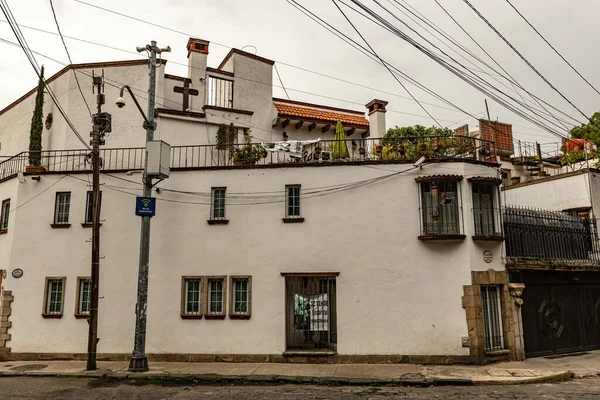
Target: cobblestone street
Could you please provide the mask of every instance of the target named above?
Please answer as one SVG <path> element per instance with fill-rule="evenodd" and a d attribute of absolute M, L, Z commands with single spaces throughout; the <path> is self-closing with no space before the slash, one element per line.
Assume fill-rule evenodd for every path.
<path fill-rule="evenodd" d="M 2 377 L 0 381 L 0 400 L 45 399 L 84 399 L 88 400 L 113 399 L 131 399 L 148 400 L 171 399 L 185 400 L 192 399 L 246 399 L 250 400 L 263 399 L 377 399 L 555 399 L 578 399 L 583 400 L 600 399 L 600 378 L 580 379 L 564 383 L 556 384 L 509 386 L 434 387 L 430 388 L 383 387 L 360 387 L 356 386 L 338 387 L 295 385 L 271 386 L 216 386 L 162 385 L 149 384 L 141 385 L 85 379 L 18 377 Z"/>

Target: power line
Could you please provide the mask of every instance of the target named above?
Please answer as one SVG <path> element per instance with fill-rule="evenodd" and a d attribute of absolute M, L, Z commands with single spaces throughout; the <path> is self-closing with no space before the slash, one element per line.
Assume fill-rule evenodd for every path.
<path fill-rule="evenodd" d="M 290 100 L 290 97 L 284 85 L 276 64 L 274 64 L 274 67 L 279 80 L 287 98 Z"/>
<path fill-rule="evenodd" d="M 590 119 L 576 106 L 553 85 L 521 54 L 491 23 L 467 0 L 462 0 L 492 29 L 522 60 L 535 72 L 535 73 L 565 100 L 581 114 L 588 120 Z"/>
<path fill-rule="evenodd" d="M 542 35 L 529 21 L 511 2 L 510 0 L 506 0 L 507 2 L 517 13 L 545 42 L 566 64 L 582 79 L 597 93 L 600 95 L 600 91 L 595 87 L 584 77 L 582 75 L 572 64 L 568 62 L 562 54 Z"/>
<path fill-rule="evenodd" d="M 19 44 L 39 79 L 43 83 L 46 90 L 50 96 L 53 102 L 73 132 L 84 145 L 88 149 L 90 149 L 89 145 L 85 141 L 79 133 L 63 109 L 51 88 L 42 77 L 40 69 L 34 56 L 18 26 L 18 24 L 5 0 L 0 0 L 0 6 L 8 22 L 11 29 L 15 35 Z"/>
<path fill-rule="evenodd" d="M 50 0 L 50 4 L 54 19 L 57 29 L 65 50 L 70 63 L 73 64 L 71 57 L 64 39 L 59 25 L 55 11 L 52 0 Z M 73 69 L 73 74 L 75 78 L 77 86 L 84 102 L 89 113 L 90 117 L 92 117 L 92 113 L 88 103 L 83 92 L 79 81 L 77 75 Z"/>

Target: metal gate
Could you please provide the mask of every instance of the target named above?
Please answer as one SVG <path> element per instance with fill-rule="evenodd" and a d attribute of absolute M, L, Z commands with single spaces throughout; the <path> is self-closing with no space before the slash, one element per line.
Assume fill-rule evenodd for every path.
<path fill-rule="evenodd" d="M 286 302 L 286 350 L 315 351 L 337 351 L 336 278 L 332 276 L 310 276 L 285 276 Z"/>
<path fill-rule="evenodd" d="M 600 349 L 600 274 L 595 272 L 587 272 L 525 271 L 511 274 L 511 280 L 525 283 L 522 311 L 525 350 L 527 357 L 548 355 Z"/>

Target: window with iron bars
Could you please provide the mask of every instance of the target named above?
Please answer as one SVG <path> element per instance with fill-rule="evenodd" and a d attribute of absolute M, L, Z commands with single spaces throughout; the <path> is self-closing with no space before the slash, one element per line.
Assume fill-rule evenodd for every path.
<path fill-rule="evenodd" d="M 497 184 L 486 182 L 472 182 L 473 216 L 474 220 L 475 236 L 501 236 L 500 224 L 497 220 L 498 211 L 495 206 L 497 189 L 498 188 Z"/>
<path fill-rule="evenodd" d="M 226 108 L 233 108 L 233 96 L 234 82 L 231 80 L 210 76 L 209 75 L 207 86 L 207 105 L 212 106 Z"/>
<path fill-rule="evenodd" d="M 482 307 L 483 311 L 484 327 L 485 351 L 495 351 L 504 350 L 505 348 L 504 336 L 501 311 L 502 309 L 501 302 L 502 285 L 482 285 L 481 289 Z"/>
<path fill-rule="evenodd" d="M 206 318 L 225 318 L 225 302 L 227 287 L 225 276 L 221 277 L 207 277 L 207 309 Z"/>
<path fill-rule="evenodd" d="M 461 214 L 461 210 L 458 187 L 458 181 L 447 181 L 439 180 L 437 181 L 420 181 L 421 195 L 422 236 L 451 235 L 462 235 Z"/>
<path fill-rule="evenodd" d="M 59 318 L 63 315 L 64 295 L 64 290 L 66 278 L 63 277 L 59 278 L 46 278 L 46 284 L 44 296 L 44 311 L 43 316 L 49 318 Z"/>
<path fill-rule="evenodd" d="M 7 230 L 8 228 L 9 217 L 10 209 L 10 199 L 7 199 L 2 201 L 2 203 L 0 215 L 0 230 Z"/>
<path fill-rule="evenodd" d="M 286 218 L 301 218 L 300 205 L 300 193 L 301 185 L 286 185 Z"/>
<path fill-rule="evenodd" d="M 69 192 L 57 192 L 56 195 L 55 205 L 54 224 L 57 225 L 65 225 L 69 224 L 70 201 L 71 193 Z"/>
<path fill-rule="evenodd" d="M 213 187 L 211 191 L 211 220 L 222 220 L 226 219 L 225 206 L 226 208 L 226 187 Z"/>
<path fill-rule="evenodd" d="M 77 304 L 75 314 L 76 316 L 80 315 L 81 316 L 88 315 L 90 311 L 91 301 L 91 278 L 78 278 L 78 283 Z"/>
<path fill-rule="evenodd" d="M 230 276 L 230 295 L 229 314 L 230 318 L 249 318 L 251 314 L 251 284 L 252 278 L 249 276 Z"/>
<path fill-rule="evenodd" d="M 203 278 L 198 276 L 183 276 L 181 317 L 184 318 L 200 318 L 203 314 L 203 302 L 202 298 L 203 290 Z"/>

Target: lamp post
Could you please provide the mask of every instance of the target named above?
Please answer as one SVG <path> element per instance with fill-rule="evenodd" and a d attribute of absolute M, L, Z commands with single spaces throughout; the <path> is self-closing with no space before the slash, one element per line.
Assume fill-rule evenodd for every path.
<path fill-rule="evenodd" d="M 149 255 L 150 245 L 150 216 L 142 215 L 140 244 L 136 312 L 136 321 L 133 354 L 129 366 L 129 372 L 143 372 L 148 370 L 148 364 L 145 352 L 148 285 Z M 153 138 L 156 125 L 154 120 L 155 108 L 155 94 L 156 76 L 157 60 L 156 55 L 165 52 L 170 52 L 170 47 L 158 48 L 155 41 L 151 41 L 151 44 L 143 47 L 137 47 L 138 52 L 147 52 L 149 56 L 149 66 L 148 111 L 146 116 L 130 88 L 127 84 L 121 88 L 120 95 L 116 102 L 117 106 L 121 108 L 125 106 L 125 101 L 123 97 L 124 90 L 128 91 L 141 114 L 144 118 L 143 126 L 146 130 L 146 146 Z M 150 197 L 152 188 L 152 178 L 148 176 L 148 152 L 146 148 L 145 155 L 143 180 L 143 197 Z"/>

